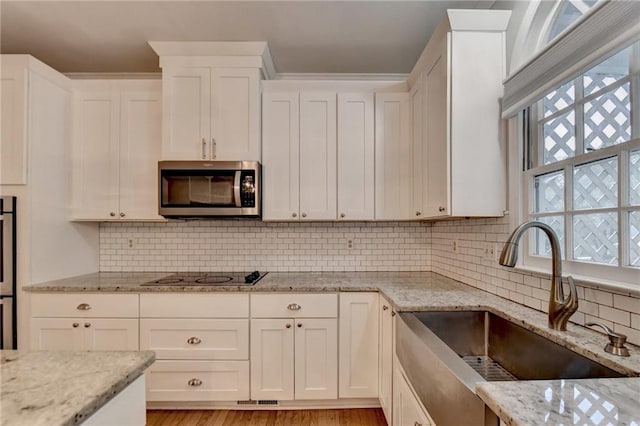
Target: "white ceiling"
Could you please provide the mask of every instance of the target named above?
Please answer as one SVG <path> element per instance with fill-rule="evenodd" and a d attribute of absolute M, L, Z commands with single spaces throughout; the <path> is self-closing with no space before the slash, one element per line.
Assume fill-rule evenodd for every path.
<path fill-rule="evenodd" d="M 0 52 L 5 53 L 29 53 L 61 72 L 158 72 L 158 57 L 147 44 L 147 40 L 166 41 L 267 41 L 278 73 L 406 73 L 410 72 L 433 30 L 447 8 L 487 8 L 493 2 L 484 0 L 416 1 L 204 1 L 44 1 L 2 0 L 0 4 Z"/>

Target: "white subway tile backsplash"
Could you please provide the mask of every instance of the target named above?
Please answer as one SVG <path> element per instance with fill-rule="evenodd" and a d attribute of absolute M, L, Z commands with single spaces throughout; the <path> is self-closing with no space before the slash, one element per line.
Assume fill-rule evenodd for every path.
<path fill-rule="evenodd" d="M 429 226 L 417 223 L 392 222 L 388 223 L 270 223 L 246 221 L 220 221 L 152 223 L 103 223 L 100 228 L 100 270 L 105 271 L 245 271 L 249 269 L 272 271 L 397 271 L 403 270 L 422 271 L 430 270 Z M 131 239 L 134 247 L 128 247 Z"/>

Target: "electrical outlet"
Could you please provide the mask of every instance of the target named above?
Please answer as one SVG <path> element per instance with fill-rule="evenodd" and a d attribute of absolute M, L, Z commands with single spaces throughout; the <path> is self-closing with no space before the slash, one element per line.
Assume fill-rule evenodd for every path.
<path fill-rule="evenodd" d="M 134 248 L 135 243 L 133 238 L 130 238 L 127 240 L 128 248 Z"/>
<path fill-rule="evenodd" d="M 347 245 L 348 249 L 352 249 L 353 247 L 353 242 L 352 240 L 348 240 L 347 243 Z"/>
<path fill-rule="evenodd" d="M 484 244 L 483 253 L 483 257 L 488 260 L 495 260 L 495 254 L 496 248 L 495 243 L 491 242 L 487 242 Z"/>
<path fill-rule="evenodd" d="M 458 246 L 458 242 L 457 240 L 453 240 L 452 244 L 452 248 L 453 252 L 458 252 L 459 248 Z"/>

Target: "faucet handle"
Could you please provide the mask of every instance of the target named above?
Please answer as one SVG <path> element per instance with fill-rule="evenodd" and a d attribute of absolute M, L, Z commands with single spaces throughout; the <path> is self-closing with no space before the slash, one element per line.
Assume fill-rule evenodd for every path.
<path fill-rule="evenodd" d="M 589 322 L 584 324 L 589 327 L 596 326 L 602 328 L 605 332 L 609 338 L 610 343 L 605 346 L 605 351 L 612 354 L 621 356 L 626 357 L 630 356 L 628 349 L 623 345 L 626 343 L 627 337 L 626 335 L 616 332 L 607 326 L 603 324 L 594 322 Z"/>

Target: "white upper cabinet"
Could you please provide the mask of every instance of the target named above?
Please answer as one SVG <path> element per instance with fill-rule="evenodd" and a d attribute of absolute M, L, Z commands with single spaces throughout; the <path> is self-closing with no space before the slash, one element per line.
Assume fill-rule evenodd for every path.
<path fill-rule="evenodd" d="M 0 184 L 5 185 L 27 184 L 27 126 L 28 70 L 25 66 L 5 60 L 1 67 L 0 94 L 1 103 L 0 107 L 1 141 L 0 150 L 2 154 L 0 160 Z"/>
<path fill-rule="evenodd" d="M 263 97 L 263 124 L 262 128 L 263 144 L 263 166 L 262 170 L 264 186 L 263 193 L 263 220 L 297 220 L 299 213 L 299 175 L 300 171 L 299 142 L 300 138 L 299 127 L 299 92 L 264 92 Z"/>
<path fill-rule="evenodd" d="M 337 189 L 336 182 L 337 177 L 336 92 L 301 92 L 300 98 L 300 218 L 310 220 L 336 220 Z"/>
<path fill-rule="evenodd" d="M 415 213 L 412 208 L 413 202 L 412 141 L 410 135 L 411 111 L 410 98 L 408 93 L 376 93 L 375 126 L 376 130 L 375 139 L 375 218 L 379 220 L 405 220 L 415 218 Z"/>
<path fill-rule="evenodd" d="M 261 161 L 260 136 L 260 90 L 261 70 L 268 74 L 273 67 L 266 42 L 150 42 L 151 47 L 160 55 L 160 64 L 163 70 L 163 115 L 162 160 L 220 160 L 239 161 L 244 160 Z"/>
<path fill-rule="evenodd" d="M 264 183 L 263 202 L 263 220 L 336 220 L 337 189 L 336 126 L 336 92 L 265 92 L 263 96 L 263 179 Z"/>
<path fill-rule="evenodd" d="M 506 172 L 505 145 L 501 139 L 500 102 L 506 70 L 505 49 L 505 33 L 511 11 L 449 10 L 429 41 L 410 76 L 408 82 L 414 92 L 421 92 L 424 97 L 421 114 L 414 109 L 414 144 L 419 143 L 418 133 L 422 132 L 422 147 L 427 150 L 422 191 L 426 199 L 424 216 L 429 218 L 451 216 L 503 216 L 506 203 Z M 415 120 L 423 122 L 421 129 Z"/>
<path fill-rule="evenodd" d="M 372 93 L 338 93 L 337 122 L 338 126 L 337 155 L 338 159 L 337 172 L 337 207 L 339 220 L 372 220 L 374 216 L 374 98 Z"/>
<path fill-rule="evenodd" d="M 71 214 L 73 220 L 162 220 L 158 215 L 157 188 L 157 162 L 159 158 L 161 135 L 161 107 L 160 82 L 153 80 L 85 80 L 74 82 L 72 172 L 72 203 Z"/>
<path fill-rule="evenodd" d="M 184 160 L 260 160 L 259 131 L 259 70 L 246 68 L 186 67 L 166 67 L 163 71 L 164 110 L 163 114 L 164 132 L 162 152 L 163 159 Z"/>

